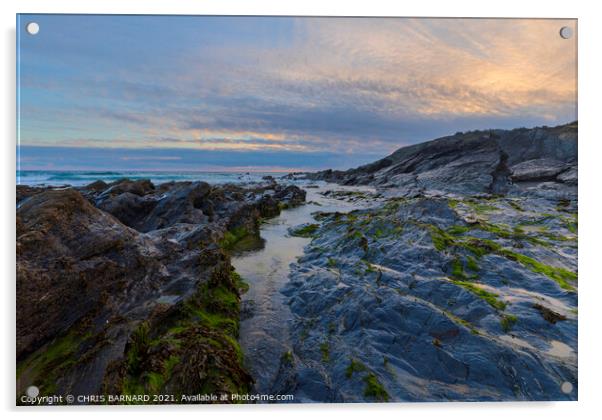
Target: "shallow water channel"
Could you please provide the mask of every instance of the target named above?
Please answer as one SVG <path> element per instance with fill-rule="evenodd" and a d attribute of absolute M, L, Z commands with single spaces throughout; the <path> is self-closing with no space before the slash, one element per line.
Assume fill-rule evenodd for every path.
<path fill-rule="evenodd" d="M 350 202 L 340 199 L 329 198 L 321 194 L 326 191 L 374 191 L 369 187 L 349 187 L 323 183 L 311 183 L 319 188 L 308 188 L 302 184 L 298 185 L 307 191 L 306 204 L 293 209 L 283 210 L 280 215 L 265 222 L 261 227 L 260 233 L 263 243 L 260 249 L 241 252 L 233 256 L 232 263 L 236 270 L 250 286 L 249 290 L 242 298 L 242 307 L 240 333 L 239 339 L 245 356 L 245 364 L 255 380 L 255 391 L 259 393 L 270 393 L 273 382 L 277 374 L 282 355 L 290 349 L 289 338 L 289 330 L 291 314 L 285 298 L 280 291 L 287 281 L 290 270 L 290 264 L 303 254 L 304 247 L 310 243 L 310 238 L 293 237 L 289 233 L 289 228 L 306 223 L 317 223 L 311 214 L 318 211 L 329 212 L 337 211 L 344 213 L 369 206 L 366 202 Z"/>

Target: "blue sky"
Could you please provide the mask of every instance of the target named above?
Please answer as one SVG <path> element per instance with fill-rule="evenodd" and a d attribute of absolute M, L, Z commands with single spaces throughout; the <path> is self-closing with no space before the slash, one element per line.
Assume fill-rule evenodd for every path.
<path fill-rule="evenodd" d="M 20 169 L 235 170 L 307 170 L 352 167 L 378 159 L 400 147 L 463 130 L 561 124 L 576 119 L 576 39 L 564 40 L 557 35 L 560 26 L 575 26 L 575 21 L 551 20 L 366 19 L 340 18 L 44 15 L 21 15 L 19 21 Z M 40 32 L 33 37 L 24 31 L 29 21 L 39 22 Z"/>

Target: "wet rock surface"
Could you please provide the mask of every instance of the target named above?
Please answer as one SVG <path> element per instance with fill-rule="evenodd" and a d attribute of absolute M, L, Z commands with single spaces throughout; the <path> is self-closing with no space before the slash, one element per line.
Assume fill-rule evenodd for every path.
<path fill-rule="evenodd" d="M 277 215 L 282 208 L 297 206 L 305 200 L 305 192 L 297 187 L 272 183 L 215 187 L 203 182 L 183 182 L 154 185 L 149 181 L 120 180 L 109 185 L 99 182 L 80 188 L 47 188 L 17 187 L 17 331 L 18 393 L 34 383 L 42 394 L 149 394 L 167 392 L 177 394 L 246 392 L 253 381 L 243 366 L 241 352 L 237 342 L 241 293 L 247 288 L 231 267 L 229 249 L 245 238 L 258 236 L 260 218 Z"/>
<path fill-rule="evenodd" d="M 405 148 L 376 163 L 345 172 L 327 171 L 307 176 L 311 179 L 326 179 L 346 184 L 370 184 L 376 186 L 380 198 L 371 208 L 344 213 L 334 212 L 315 213 L 315 224 L 298 226 L 296 230 L 312 237 L 303 257 L 291 266 L 290 280 L 283 289 L 292 313 L 290 349 L 283 355 L 272 392 L 293 393 L 299 401 L 344 402 L 381 401 L 569 400 L 577 399 L 577 140 L 576 123 L 561 127 L 468 133 Z M 341 200 L 375 201 L 373 194 L 328 193 Z M 567 394 L 560 388 L 565 381 L 573 385 Z"/>

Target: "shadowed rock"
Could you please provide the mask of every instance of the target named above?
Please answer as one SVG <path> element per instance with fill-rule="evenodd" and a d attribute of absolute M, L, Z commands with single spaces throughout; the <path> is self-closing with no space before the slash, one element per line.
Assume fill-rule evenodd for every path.
<path fill-rule="evenodd" d="M 61 190 L 49 190 L 36 195 L 20 207 L 17 216 L 17 358 L 32 351 L 50 338 L 66 331 L 72 324 L 88 315 L 90 323 L 95 315 L 110 308 L 132 284 L 136 284 L 137 292 L 154 287 L 160 278 L 160 264 L 153 258 L 152 250 L 146 240 L 111 216 L 95 208 L 73 189 Z"/>
<path fill-rule="evenodd" d="M 154 393 L 247 392 L 252 381 L 242 365 L 237 343 L 240 291 L 244 285 L 232 270 L 226 248 L 245 235 L 259 235 L 259 218 L 277 215 L 281 208 L 301 204 L 306 196 L 298 187 L 283 187 L 272 182 L 251 187 L 229 186 L 213 187 L 203 182 L 168 183 L 156 187 L 148 180 L 121 180 L 108 185 L 98 182 L 79 189 L 31 188 L 19 187 L 17 214 L 17 330 L 18 392 L 35 383 L 43 394 Z M 153 374 L 161 376 L 161 380 L 150 381 Z"/>

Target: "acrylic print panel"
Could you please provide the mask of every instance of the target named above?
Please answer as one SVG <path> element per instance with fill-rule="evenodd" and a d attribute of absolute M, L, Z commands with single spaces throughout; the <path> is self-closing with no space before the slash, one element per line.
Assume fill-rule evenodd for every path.
<path fill-rule="evenodd" d="M 369 402 L 577 400 L 577 159 L 576 20 L 506 19 L 355 18 L 70 15 L 18 15 L 17 285 L 16 372 L 17 404 L 123 404 Z"/>

